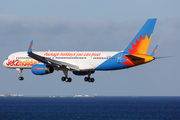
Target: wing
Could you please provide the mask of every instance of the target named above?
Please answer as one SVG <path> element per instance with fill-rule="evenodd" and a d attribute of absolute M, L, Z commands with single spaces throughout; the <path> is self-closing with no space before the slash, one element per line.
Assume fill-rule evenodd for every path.
<path fill-rule="evenodd" d="M 45 64 L 51 66 L 60 68 L 60 67 L 64 68 L 64 67 L 70 70 L 73 70 L 80 71 L 79 67 L 75 65 L 68 63 L 55 60 L 51 59 L 50 58 L 38 55 L 32 52 L 33 46 L 33 40 L 32 40 L 27 53 L 28 53 L 28 56 L 32 58 Z"/>

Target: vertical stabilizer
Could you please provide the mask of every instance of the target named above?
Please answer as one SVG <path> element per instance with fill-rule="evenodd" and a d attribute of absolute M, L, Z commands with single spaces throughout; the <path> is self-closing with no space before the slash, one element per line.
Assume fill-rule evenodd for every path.
<path fill-rule="evenodd" d="M 125 54 L 131 54 L 129 55 L 136 54 L 146 54 L 146 53 L 148 49 L 149 44 L 151 39 L 155 24 L 157 19 L 148 19 L 147 21 L 135 37 L 124 51 Z"/>

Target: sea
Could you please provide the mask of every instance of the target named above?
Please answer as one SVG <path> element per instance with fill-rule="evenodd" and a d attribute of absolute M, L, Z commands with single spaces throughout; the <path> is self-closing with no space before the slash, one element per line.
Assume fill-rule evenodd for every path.
<path fill-rule="evenodd" d="M 75 97 L 77 98 L 71 97 L 57 97 L 53 98 L 45 97 L 0 97 L 0 120 L 180 120 L 180 97 Z"/>

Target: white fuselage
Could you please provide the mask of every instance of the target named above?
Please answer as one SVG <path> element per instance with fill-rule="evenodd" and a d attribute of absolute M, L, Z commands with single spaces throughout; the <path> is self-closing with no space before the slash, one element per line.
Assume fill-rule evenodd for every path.
<path fill-rule="evenodd" d="M 115 58 L 111 58 L 115 55 L 119 53 L 120 52 L 104 52 L 98 51 L 100 52 L 90 51 L 82 51 L 84 52 L 78 51 L 77 52 L 71 51 L 46 51 L 48 52 L 43 51 L 41 52 L 33 52 L 35 53 L 41 56 L 42 56 L 58 61 L 64 62 L 78 66 L 81 71 L 92 70 L 93 70 L 98 67 L 98 66 L 104 62 L 109 59 L 112 59 L 116 60 Z M 8 58 L 4 61 L 3 65 L 8 68 L 16 69 L 18 68 L 27 69 L 31 69 L 31 67 L 35 64 L 42 64 L 44 63 L 40 63 L 32 58 L 29 57 L 27 53 L 28 52 L 17 52 L 8 56 Z M 54 68 L 57 70 L 61 70 L 61 68 Z"/>

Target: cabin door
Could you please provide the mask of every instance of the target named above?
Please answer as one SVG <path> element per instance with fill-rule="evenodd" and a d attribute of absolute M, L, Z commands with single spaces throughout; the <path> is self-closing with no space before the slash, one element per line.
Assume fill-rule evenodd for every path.
<path fill-rule="evenodd" d="M 117 63 L 120 64 L 121 64 L 121 61 L 122 55 L 123 54 L 119 53 L 117 59 Z"/>

